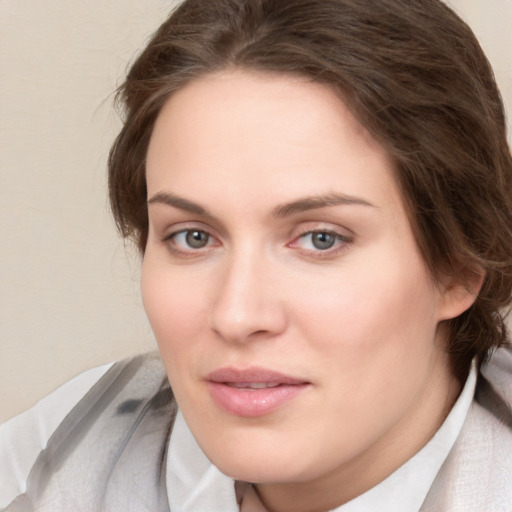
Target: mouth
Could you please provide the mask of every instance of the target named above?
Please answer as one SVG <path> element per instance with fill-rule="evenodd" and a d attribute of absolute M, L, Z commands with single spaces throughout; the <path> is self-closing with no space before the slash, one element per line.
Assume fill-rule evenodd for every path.
<path fill-rule="evenodd" d="M 206 378 L 211 398 L 221 409 L 233 415 L 244 417 L 257 417 L 269 414 L 283 407 L 311 386 L 309 381 L 262 368 L 254 368 L 242 370 L 231 368 L 223 368 L 210 373 Z"/>
<path fill-rule="evenodd" d="M 258 382 L 244 382 L 236 383 L 226 382 L 224 384 L 230 387 L 241 389 L 246 389 L 250 390 L 263 389 L 272 388 L 282 385 L 278 383 Z"/>

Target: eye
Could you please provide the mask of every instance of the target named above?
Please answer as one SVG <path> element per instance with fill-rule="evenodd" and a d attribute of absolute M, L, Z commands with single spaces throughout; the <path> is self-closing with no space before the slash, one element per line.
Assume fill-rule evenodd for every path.
<path fill-rule="evenodd" d="M 292 245 L 306 251 L 317 252 L 331 252 L 345 245 L 351 241 L 349 238 L 333 231 L 321 230 L 313 231 L 307 232 L 298 237 Z"/>
<path fill-rule="evenodd" d="M 172 234 L 169 238 L 180 250 L 196 250 L 204 248 L 212 244 L 212 237 L 205 231 L 194 229 L 188 229 L 190 230 L 185 230 Z"/>
<path fill-rule="evenodd" d="M 310 237 L 312 246 L 319 250 L 326 250 L 332 248 L 335 244 L 338 238 L 334 234 L 327 232 L 314 232 L 305 236 Z"/>

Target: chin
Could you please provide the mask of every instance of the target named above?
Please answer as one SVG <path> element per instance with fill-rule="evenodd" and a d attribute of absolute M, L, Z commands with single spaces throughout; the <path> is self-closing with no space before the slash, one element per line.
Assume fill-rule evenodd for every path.
<path fill-rule="evenodd" d="M 259 448 L 261 444 L 254 443 L 249 451 L 232 448 L 231 453 L 216 453 L 212 454 L 205 451 L 206 455 L 215 466 L 224 474 L 235 480 L 261 484 L 265 484 L 303 481 L 315 476 L 307 468 L 315 466 L 311 460 L 310 464 L 302 458 L 299 463 L 297 455 L 304 452 L 304 448 L 293 452 L 295 455 L 280 452 L 270 448 L 266 445 L 264 449 Z"/>
<path fill-rule="evenodd" d="M 220 471 L 234 480 L 259 484 L 272 484 L 297 481 L 303 480 L 298 475 L 289 473 L 290 465 L 285 469 L 280 461 L 276 467 L 273 461 L 266 460 L 264 464 L 249 462 L 243 463 L 236 461 L 232 464 L 228 462 L 218 464 L 214 462 Z"/>

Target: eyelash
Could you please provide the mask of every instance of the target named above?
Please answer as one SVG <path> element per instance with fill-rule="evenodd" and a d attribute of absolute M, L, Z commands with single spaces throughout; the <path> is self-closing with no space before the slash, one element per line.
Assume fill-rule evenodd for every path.
<path fill-rule="evenodd" d="M 201 255 L 213 245 L 210 242 L 215 239 L 207 230 L 203 229 L 190 227 L 176 231 L 163 238 L 162 242 L 167 245 L 168 249 L 175 255 L 183 257 L 197 257 Z M 176 242 L 176 238 L 180 235 L 185 235 L 188 233 L 198 233 L 205 234 L 208 238 L 208 244 L 201 248 L 191 248 L 185 249 L 180 247 Z M 221 244 L 215 244 L 214 246 Z"/>
<path fill-rule="evenodd" d="M 352 238 L 335 231 L 327 229 L 312 229 L 303 232 L 287 245 L 293 248 L 297 247 L 304 254 L 308 257 L 320 259 L 328 259 L 336 256 L 343 251 L 347 249 L 349 245 L 353 242 Z M 303 240 L 307 237 L 311 237 L 315 235 L 327 235 L 333 237 L 333 246 L 325 249 L 307 249 L 298 247 L 301 240 Z"/>
<path fill-rule="evenodd" d="M 353 242 L 353 238 L 332 230 L 326 229 L 310 229 L 303 232 L 296 236 L 292 242 L 286 244 L 287 247 L 296 248 L 303 254 L 309 257 L 321 259 L 326 259 L 334 257 L 346 249 Z M 210 243 L 216 238 L 204 229 L 190 227 L 176 231 L 163 238 L 162 242 L 166 244 L 169 250 L 174 254 L 180 257 L 198 257 L 202 255 L 213 247 L 219 246 L 221 243 Z M 299 247 L 299 242 L 309 236 L 313 236 L 316 234 L 328 235 L 334 238 L 334 244 L 332 248 L 320 249 L 305 249 Z M 203 234 L 208 237 L 208 242 L 204 247 L 194 248 L 190 247 L 186 249 L 179 246 L 176 242 L 176 238 L 180 235 L 186 235 L 194 232 Z"/>

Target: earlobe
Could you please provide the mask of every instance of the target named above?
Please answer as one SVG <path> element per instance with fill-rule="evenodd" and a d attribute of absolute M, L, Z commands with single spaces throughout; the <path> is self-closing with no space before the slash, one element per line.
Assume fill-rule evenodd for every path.
<path fill-rule="evenodd" d="M 439 316 L 439 321 L 452 319 L 458 316 L 471 307 L 475 301 L 482 287 L 485 277 L 485 271 L 481 268 L 469 270 L 462 276 L 447 278 L 442 286 L 443 294 Z"/>

